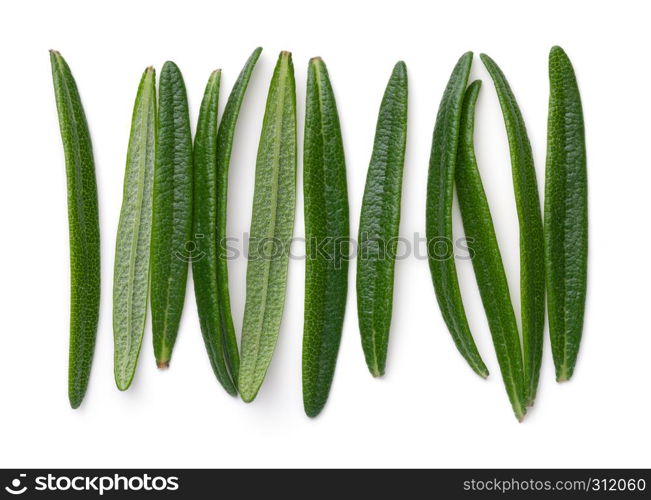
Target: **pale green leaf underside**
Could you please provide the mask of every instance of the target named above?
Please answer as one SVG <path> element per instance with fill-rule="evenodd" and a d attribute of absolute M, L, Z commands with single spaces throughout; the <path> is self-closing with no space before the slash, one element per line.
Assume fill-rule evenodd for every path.
<path fill-rule="evenodd" d="M 253 208 L 248 255 L 246 301 L 243 324 L 239 389 L 244 401 L 253 401 L 264 379 L 274 351 L 280 327 L 286 291 L 289 247 L 293 231 L 296 190 L 296 112 L 294 72 L 290 53 L 283 52 L 280 56 L 270 86 L 258 153 Z"/>
<path fill-rule="evenodd" d="M 127 389 L 132 381 L 136 366 L 144 331 L 148 300 L 150 243 L 152 212 L 152 194 L 156 131 L 155 126 L 156 110 L 155 87 L 155 71 L 149 67 L 143 75 L 139 88 L 134 108 L 125 175 L 123 198 L 117 237 L 114 273 L 113 300 L 113 321 L 115 352 L 115 378 L 117 386 L 122 390 Z"/>

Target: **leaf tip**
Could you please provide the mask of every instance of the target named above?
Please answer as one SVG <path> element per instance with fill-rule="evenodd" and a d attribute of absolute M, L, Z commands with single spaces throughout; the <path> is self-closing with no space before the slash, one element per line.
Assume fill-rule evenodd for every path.
<path fill-rule="evenodd" d="M 470 367 L 473 371 L 483 379 L 487 379 L 490 374 L 490 372 L 484 363 L 480 356 L 478 359 L 472 360 L 468 358 L 467 360 Z"/>
<path fill-rule="evenodd" d="M 322 409 L 322 407 L 316 406 L 317 407 L 308 406 L 304 406 L 304 410 L 306 415 L 310 418 L 313 419 L 319 415 Z"/>
<path fill-rule="evenodd" d="M 567 365 L 563 364 L 557 371 L 556 375 L 556 379 L 557 383 L 561 383 L 569 381 L 572 376 L 573 372 L 573 369 L 570 369 Z"/>
<path fill-rule="evenodd" d="M 379 378 L 385 375 L 385 364 L 380 363 L 378 359 L 378 355 L 374 353 L 374 357 L 369 363 L 367 360 L 367 366 L 369 371 L 374 378 Z"/>
<path fill-rule="evenodd" d="M 569 58 L 563 48 L 557 45 L 554 45 L 550 50 L 549 55 L 550 62 L 551 60 L 564 59 L 569 61 Z"/>
<path fill-rule="evenodd" d="M 171 71 L 180 73 L 180 70 L 178 66 L 173 61 L 169 60 L 168 60 L 163 64 L 162 71 L 163 72 L 169 72 Z"/>
<path fill-rule="evenodd" d="M 49 50 L 50 61 L 52 66 L 61 64 L 61 60 L 63 60 L 63 58 L 58 50 L 50 49 Z"/>
<path fill-rule="evenodd" d="M 255 398 L 257 394 L 257 390 L 251 390 L 251 388 L 249 387 L 242 387 L 242 384 L 239 384 L 239 387 L 238 387 L 241 399 L 246 403 L 251 403 Z"/>
<path fill-rule="evenodd" d="M 394 66 L 393 70 L 394 74 L 398 74 L 402 76 L 406 76 L 407 68 L 406 64 L 403 60 L 399 60 Z"/>

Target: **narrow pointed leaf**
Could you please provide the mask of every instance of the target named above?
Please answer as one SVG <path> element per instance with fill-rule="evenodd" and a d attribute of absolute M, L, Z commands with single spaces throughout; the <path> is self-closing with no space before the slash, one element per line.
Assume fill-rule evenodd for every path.
<path fill-rule="evenodd" d="M 66 166 L 70 256 L 70 302 L 70 338 L 68 384 L 68 394 L 71 408 L 79 408 L 88 386 L 95 345 L 99 311 L 100 289 L 100 239 L 98 212 L 97 190 L 92 145 L 85 114 L 77 87 L 69 67 L 60 53 L 51 50 L 50 57 L 55 95 Z"/>
<path fill-rule="evenodd" d="M 302 365 L 303 399 L 306 415 L 313 417 L 319 414 L 327 401 L 334 374 L 340 343 L 346 303 L 348 279 L 349 219 L 345 158 L 336 102 L 325 63 L 319 58 L 311 59 L 308 67 L 304 148 L 304 201 L 306 250 L 305 302 Z"/>
<path fill-rule="evenodd" d="M 220 325 L 224 344 L 223 353 L 233 383 L 237 384 L 239 372 L 239 355 L 236 337 L 231 313 L 229 289 L 228 285 L 227 248 L 227 212 L 228 178 L 233 141 L 240 110 L 251 76 L 262 50 L 257 47 L 248 59 L 240 73 L 229 95 L 219 127 L 217 137 L 216 167 L 217 171 L 216 177 L 217 221 L 216 225 L 217 257 L 217 286 L 218 306 L 221 318 Z"/>
<path fill-rule="evenodd" d="M 144 333 L 148 303 L 153 182 L 156 133 L 156 105 L 155 72 L 153 68 L 147 68 L 141 78 L 133 110 L 124 181 L 123 198 L 116 242 L 113 289 L 114 376 L 119 390 L 126 390 L 131 384 L 135 371 Z"/>
<path fill-rule="evenodd" d="M 192 261 L 193 280 L 201 330 L 212 367 L 217 378 L 228 393 L 234 396 L 237 392 L 227 361 L 218 293 L 219 284 L 217 270 L 217 250 L 218 246 L 217 233 L 217 140 L 219 91 L 221 74 L 219 70 L 212 73 L 206 87 L 200 110 L 193 149 L 194 189 L 193 234 L 195 245 Z"/>
<path fill-rule="evenodd" d="M 453 253 L 454 243 L 452 229 L 452 207 L 462 105 L 472 62 L 473 53 L 468 52 L 460 58 L 451 75 L 439 106 L 433 137 L 428 177 L 426 209 L 426 228 L 429 265 L 439 306 L 445 322 L 459 351 L 476 373 L 483 377 L 488 376 L 488 371 L 479 354 L 468 324 L 461 296 Z"/>
<path fill-rule="evenodd" d="M 246 299 L 243 323 L 239 390 L 243 400 L 249 402 L 255 398 L 264 379 L 274 351 L 279 332 L 286 292 L 288 259 L 294 221 L 296 190 L 296 163 L 297 159 L 296 128 L 296 103 L 294 71 L 290 52 L 281 52 L 270 85 L 257 158 L 255 185 L 248 257 Z"/>
<path fill-rule="evenodd" d="M 471 244 L 474 253 L 472 262 L 477 282 L 489 325 L 506 390 L 516 417 L 521 421 L 526 411 L 526 402 L 523 398 L 523 387 L 524 381 L 522 351 L 516 319 L 511 300 L 507 281 L 487 199 L 484 190 L 474 151 L 474 119 L 476 103 L 481 86 L 481 81 L 477 80 L 468 87 L 464 101 L 461 117 L 460 141 L 455 176 L 455 181 L 465 234 Z"/>
<path fill-rule="evenodd" d="M 573 373 L 581 341 L 587 284 L 588 229 L 587 166 L 583 114 L 580 95 L 572 64 L 561 47 L 552 47 L 549 58 L 550 97 L 549 106 L 545 198 L 545 256 L 548 298 L 549 326 L 553 357 L 558 381 L 569 380 Z"/>
<path fill-rule="evenodd" d="M 514 95 L 502 71 L 492 59 L 482 53 L 481 58 L 494 83 L 504 118 L 509 143 L 513 180 L 520 232 L 520 284 L 522 335 L 524 352 L 525 398 L 528 405 L 533 404 L 538 384 L 542 355 L 545 309 L 545 284 L 543 228 L 539 195 L 531 148 L 523 118 Z"/>
<path fill-rule="evenodd" d="M 160 78 L 158 124 L 154 182 L 151 257 L 151 296 L 153 341 L 156 360 L 159 367 L 164 368 L 168 366 L 176 338 L 184 303 L 188 268 L 192 247 L 192 208 L 193 182 L 192 141 L 185 84 L 179 68 L 168 60 L 163 67 Z"/>
<path fill-rule="evenodd" d="M 357 303 L 360 333 L 367 366 L 372 375 L 377 377 L 384 374 L 386 362 L 392 313 L 395 260 L 399 231 L 403 170 L 407 135 L 408 85 L 406 65 L 401 61 L 396 64 L 386 88 L 381 104 L 376 129 L 373 151 L 367 174 L 366 183 L 360 218 L 357 270 Z"/>

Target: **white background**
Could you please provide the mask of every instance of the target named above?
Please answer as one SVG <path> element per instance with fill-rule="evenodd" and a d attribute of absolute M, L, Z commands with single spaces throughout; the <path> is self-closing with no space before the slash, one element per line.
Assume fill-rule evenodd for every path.
<path fill-rule="evenodd" d="M 538 467 L 651 466 L 651 379 L 648 361 L 651 354 L 648 221 L 651 175 L 649 160 L 649 15 L 644 2 L 558 1 L 369 2 L 339 1 L 119 1 L 105 2 L 6 2 L 0 7 L 2 180 L 0 188 L 3 240 L 0 251 L 0 466 L 195 467 L 375 466 L 422 467 Z M 489 53 L 504 70 L 521 105 L 534 151 L 539 184 L 543 188 L 548 90 L 547 54 L 553 44 L 563 45 L 574 63 L 583 97 L 588 145 L 590 208 L 590 273 L 584 340 L 573 380 L 557 385 L 547 339 L 538 398 L 524 423 L 516 422 L 506 397 L 469 261 L 458 263 L 462 291 L 473 333 L 492 375 L 485 382 L 475 375 L 457 352 L 438 310 L 426 261 L 410 258 L 397 262 L 393 321 L 386 378 L 375 381 L 365 367 L 357 326 L 353 263 L 351 267 L 348 306 L 338 365 L 329 402 L 320 417 L 310 421 L 302 410 L 301 363 L 304 262 L 291 261 L 285 314 L 275 356 L 258 398 L 250 406 L 228 396 L 214 379 L 201 338 L 192 287 L 188 286 L 184 316 L 169 372 L 156 370 L 148 326 L 134 384 L 127 393 L 118 392 L 113 381 L 111 306 L 113 257 L 133 99 L 143 68 L 174 59 L 185 75 L 193 123 L 210 70 L 223 67 L 222 104 L 248 54 L 259 44 L 265 48 L 242 106 L 230 174 L 229 235 L 241 235 L 249 226 L 256 151 L 269 78 L 280 49 L 294 52 L 301 144 L 307 59 L 320 54 L 328 65 L 340 112 L 347 160 L 352 234 L 356 234 L 360 207 L 380 99 L 394 63 L 403 58 L 408 65 L 410 101 L 401 234 L 424 233 L 425 191 L 431 136 L 438 103 L 452 67 L 464 50 Z M 50 74 L 49 48 L 59 49 L 71 66 L 81 92 L 93 139 L 99 190 L 102 245 L 102 302 L 96 354 L 87 398 L 79 411 L 70 410 L 67 399 L 69 277 L 65 171 Z M 492 83 L 477 57 L 471 75 L 484 80 L 477 116 L 477 153 L 519 316 L 518 231 L 505 131 Z M 246 262 L 241 258 L 230 265 L 234 321 L 239 332 L 243 312 Z M 299 161 L 296 236 L 303 236 L 302 174 Z"/>

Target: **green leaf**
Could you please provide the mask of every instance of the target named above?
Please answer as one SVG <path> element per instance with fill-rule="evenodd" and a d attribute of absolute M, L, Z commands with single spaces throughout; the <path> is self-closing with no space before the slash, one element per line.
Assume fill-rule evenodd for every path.
<path fill-rule="evenodd" d="M 96 339 L 100 294 L 100 251 L 97 191 L 91 139 L 84 111 L 75 81 L 65 60 L 58 51 L 50 51 L 53 82 L 66 166 L 70 256 L 71 287 L 69 371 L 68 376 L 68 396 L 72 408 L 78 408 L 83 400 L 88 384 Z"/>
<path fill-rule="evenodd" d="M 360 219 L 357 271 L 357 306 L 362 345 L 367 365 L 372 375 L 376 377 L 383 375 L 385 371 L 392 311 L 395 260 L 399 231 L 403 171 L 407 134 L 408 84 L 406 64 L 400 60 L 395 66 L 386 88 L 381 104 L 377 122 L 373 151 L 368 169 Z"/>
<path fill-rule="evenodd" d="M 452 230 L 452 207 L 462 105 L 473 56 L 472 52 L 467 52 L 458 61 L 451 75 L 440 104 L 434 129 L 427 187 L 426 227 L 429 265 L 439 306 L 445 322 L 459 351 L 477 374 L 484 377 L 489 373 L 478 352 L 468 324 L 460 292 L 453 252 L 454 246 Z"/>
<path fill-rule="evenodd" d="M 345 161 L 341 131 L 335 98 L 325 63 L 319 58 L 312 58 L 308 67 L 304 145 L 304 204 L 306 248 L 304 329 L 303 338 L 302 371 L 304 409 L 307 415 L 313 417 L 319 414 L 327 401 L 336 365 L 341 336 L 347 296 L 349 235 L 349 217 Z"/>
<path fill-rule="evenodd" d="M 520 280 L 522 333 L 524 352 L 525 398 L 527 405 L 532 405 L 535 398 L 541 366 L 545 311 L 545 278 L 543 229 L 538 189 L 532 153 L 523 118 L 514 95 L 502 71 L 492 59 L 482 53 L 481 58 L 493 80 L 504 118 L 509 143 L 513 180 L 520 232 Z"/>
<path fill-rule="evenodd" d="M 523 390 L 524 381 L 522 351 L 516 319 L 513 309 L 506 277 L 487 199 L 484 190 L 474 151 L 474 119 L 476 103 L 481 86 L 481 81 L 477 80 L 470 85 L 466 91 L 462 111 L 458 154 L 455 175 L 455 181 L 465 234 L 473 251 L 472 263 L 483 304 L 487 317 L 504 383 L 516 417 L 521 421 L 526 412 Z"/>
<path fill-rule="evenodd" d="M 237 342 L 231 313 L 228 283 L 227 250 L 227 204 L 229 167 L 234 136 L 241 106 L 252 74 L 262 49 L 257 47 L 248 59 L 240 73 L 229 95 L 219 127 L 217 137 L 216 164 L 216 196 L 217 202 L 216 227 L 216 261 L 218 306 L 221 318 L 220 325 L 224 346 L 223 353 L 233 384 L 237 384 L 239 373 L 239 356 Z"/>
<path fill-rule="evenodd" d="M 557 381 L 570 380 L 574 370 L 581 340 L 587 287 L 588 225 L 587 165 L 583 113 L 580 95 L 572 64 L 562 48 L 552 47 L 549 57 L 550 96 L 549 105 L 546 178 L 545 193 L 545 257 L 548 299 L 549 328 Z"/>
<path fill-rule="evenodd" d="M 194 168 L 194 193 L 193 234 L 195 245 L 192 267 L 195 293 L 202 334 L 213 370 L 217 378 L 229 394 L 235 395 L 237 391 L 226 360 L 222 322 L 219 306 L 217 266 L 217 250 L 218 246 L 217 233 L 217 140 L 219 91 L 221 72 L 218 70 L 212 73 L 207 84 L 202 102 L 196 131 L 193 154 Z"/>
<path fill-rule="evenodd" d="M 192 141 L 185 84 L 179 68 L 172 62 L 167 61 L 160 74 L 158 124 L 154 181 L 152 238 L 151 243 L 151 296 L 153 341 L 156 360 L 159 367 L 164 368 L 168 366 L 176 338 L 185 298 L 188 266 L 192 249 L 193 166 L 192 157 Z"/>
<path fill-rule="evenodd" d="M 296 104 L 294 71 L 290 52 L 281 52 L 270 85 L 257 158 L 255 185 L 248 257 L 246 299 L 243 324 L 239 384 L 239 390 L 243 400 L 249 402 L 255 398 L 264 379 L 274 351 L 280 327 L 286 292 L 288 259 L 295 215 L 297 146 L 296 141 Z"/>
<path fill-rule="evenodd" d="M 150 67 L 143 73 L 135 100 L 128 148 L 123 191 L 123 198 L 117 235 L 113 287 L 114 368 L 115 381 L 120 390 L 126 390 L 131 384 L 135 371 L 144 333 L 148 301 L 150 248 L 152 215 L 152 200 L 156 135 L 156 107 L 155 70 Z"/>

